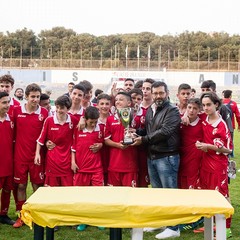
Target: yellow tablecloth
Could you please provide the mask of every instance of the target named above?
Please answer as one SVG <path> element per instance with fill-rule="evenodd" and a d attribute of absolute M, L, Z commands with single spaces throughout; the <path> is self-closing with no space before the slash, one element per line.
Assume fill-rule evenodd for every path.
<path fill-rule="evenodd" d="M 173 226 L 182 223 L 187 223 L 197 221 L 201 216 L 210 217 L 216 214 L 223 214 L 227 218 L 234 213 L 234 209 L 222 195 L 218 191 L 210 190 L 191 190 L 169 189 L 145 188 L 115 187 L 41 187 L 26 201 L 21 212 L 22 218 L 25 223 L 31 227 L 33 222 L 43 227 L 47 226 L 52 228 L 56 226 L 67 225 L 76 225 L 82 223 L 90 225 L 117 228 L 153 227 L 168 226 Z"/>

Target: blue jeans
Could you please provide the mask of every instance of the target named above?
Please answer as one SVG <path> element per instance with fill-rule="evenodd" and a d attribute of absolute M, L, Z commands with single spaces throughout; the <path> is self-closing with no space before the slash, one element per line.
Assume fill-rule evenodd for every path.
<path fill-rule="evenodd" d="M 148 171 L 150 179 L 150 182 L 153 188 L 178 188 L 178 184 L 177 182 L 178 176 L 178 172 L 180 160 L 179 154 L 175 155 L 174 155 L 161 158 L 153 160 L 148 159 Z"/>
<path fill-rule="evenodd" d="M 169 156 L 153 160 L 148 159 L 148 171 L 150 179 L 150 183 L 153 188 L 178 188 L 178 181 L 177 183 L 178 176 L 178 172 L 180 160 L 180 158 L 178 154 L 177 155 Z M 168 226 L 171 230 L 176 231 L 178 230 L 178 225 L 176 226 Z"/>

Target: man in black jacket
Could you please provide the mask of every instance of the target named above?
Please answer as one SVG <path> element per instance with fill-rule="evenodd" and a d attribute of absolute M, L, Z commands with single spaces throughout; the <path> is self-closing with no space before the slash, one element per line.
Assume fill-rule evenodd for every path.
<path fill-rule="evenodd" d="M 178 188 L 177 178 L 180 158 L 179 160 L 179 148 L 180 138 L 179 133 L 181 118 L 178 109 L 169 102 L 169 91 L 167 85 L 163 82 L 158 81 L 152 84 L 151 90 L 152 90 L 153 103 L 147 112 L 145 122 L 146 130 L 146 134 L 147 135 L 135 138 L 135 145 L 146 144 L 148 148 L 148 169 L 151 185 L 155 188 Z M 166 228 L 164 231 L 156 235 L 156 239 L 165 239 L 171 237 L 180 237 L 180 232 L 178 226 L 171 227 Z"/>

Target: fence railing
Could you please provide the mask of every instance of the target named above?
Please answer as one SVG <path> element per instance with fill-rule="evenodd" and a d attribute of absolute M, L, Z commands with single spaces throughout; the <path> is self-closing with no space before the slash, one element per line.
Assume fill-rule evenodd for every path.
<path fill-rule="evenodd" d="M 155 71 L 165 69 L 169 70 L 173 70 L 208 71 L 240 71 L 240 62 L 224 61 L 187 61 L 183 60 L 175 61 L 157 61 L 151 60 L 123 59 L 125 60 L 113 59 L 96 60 L 88 59 L 38 59 L 4 58 L 0 58 L 0 68 L 7 68 L 30 69 L 99 69 L 112 70 L 110 69 L 119 70 L 144 70 Z"/>

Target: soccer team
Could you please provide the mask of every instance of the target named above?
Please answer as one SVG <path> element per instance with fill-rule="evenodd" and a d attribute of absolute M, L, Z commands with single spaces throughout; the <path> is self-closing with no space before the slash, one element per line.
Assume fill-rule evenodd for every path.
<path fill-rule="evenodd" d="M 16 211 L 20 212 L 27 196 L 28 175 L 34 192 L 41 186 L 118 186 L 147 187 L 151 184 L 155 187 L 165 187 L 199 189 L 216 189 L 229 200 L 227 166 L 228 168 L 228 156 L 232 151 L 231 133 L 233 130 L 230 119 L 224 118 L 225 107 L 215 92 L 216 86 L 214 82 L 210 80 L 204 81 L 201 86 L 202 92 L 200 99 L 194 96 L 190 85 L 184 83 L 179 86 L 177 96 L 178 104 L 170 104 L 168 86 L 164 83 L 148 78 L 135 84 L 134 80 L 126 78 L 123 89 L 119 89 L 113 84 L 111 94 L 101 93 L 96 97 L 96 103 L 91 103 L 93 86 L 89 81 L 84 80 L 77 84 L 69 83 L 68 88 L 69 92 L 56 99 L 54 113 L 50 107 L 50 100 L 37 84 L 33 83 L 28 85 L 25 90 L 25 100 L 21 103 L 11 96 L 11 91 L 14 87 L 14 78 L 10 75 L 2 75 L 0 79 L 0 179 L 1 201 L 0 222 L 17 228 L 23 225 L 20 214 L 16 222 L 9 218 L 8 213 L 11 191 L 15 199 Z M 158 158 L 154 159 L 155 163 L 163 161 L 167 157 L 175 156 L 176 168 L 173 175 L 177 177 L 176 185 L 166 186 L 162 182 L 159 186 L 154 184 L 154 177 L 148 163 L 154 155 L 154 147 L 161 142 L 160 138 L 167 139 L 173 127 L 177 139 L 174 148 L 174 154 L 168 151 Z M 123 144 L 123 139 L 126 130 L 121 120 L 118 109 L 131 108 L 129 128 L 133 136 L 137 136 L 130 145 Z M 161 233 L 155 236 L 159 239 L 180 236 L 180 226 L 168 227 Z M 171 126 L 172 116 L 168 119 L 169 108 L 173 110 L 175 126 Z M 227 237 L 232 236 L 230 228 L 231 217 L 227 221 Z M 165 114 L 159 121 L 156 115 L 166 110 Z M 77 230 L 84 230 L 87 226 L 81 223 Z M 169 133 L 161 133 L 162 128 L 169 129 Z M 156 126 L 153 131 L 149 126 L 154 123 Z M 145 228 L 146 231 L 152 231 L 156 229 Z M 239 111 L 235 119 L 240 119 Z M 169 150 L 166 144 L 166 139 L 164 147 Z"/>

